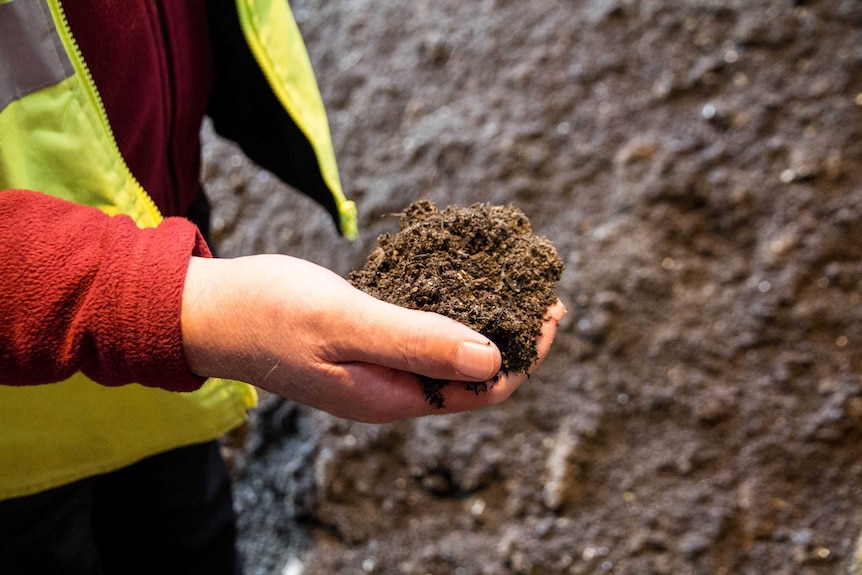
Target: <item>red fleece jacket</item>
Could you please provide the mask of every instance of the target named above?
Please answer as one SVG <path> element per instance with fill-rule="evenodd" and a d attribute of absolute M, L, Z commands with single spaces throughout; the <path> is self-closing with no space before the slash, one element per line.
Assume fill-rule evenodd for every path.
<path fill-rule="evenodd" d="M 156 229 L 139 229 L 128 216 L 110 217 L 96 210 L 33 192 L 11 190 L 0 193 L 0 305 L 0 384 L 22 385 L 58 382 L 79 370 L 103 385 L 120 385 L 133 382 L 179 391 L 190 391 L 199 387 L 204 379 L 191 375 L 184 357 L 180 327 L 182 288 L 189 257 L 193 254 L 209 256 L 209 250 L 195 227 L 183 218 L 168 218 Z"/>
<path fill-rule="evenodd" d="M 64 2 L 64 10 L 75 38 L 99 90 L 118 144 L 131 170 L 165 215 L 184 215 L 194 197 L 200 182 L 200 129 L 210 95 L 213 78 L 212 56 L 204 0 L 161 1 L 145 0 L 75 0 Z"/>
<path fill-rule="evenodd" d="M 103 385 L 120 385 L 133 382 L 178 391 L 197 389 L 204 380 L 189 371 L 184 357 L 180 324 L 182 291 L 189 257 L 211 255 L 197 229 L 184 218 L 168 218 L 156 229 L 139 230 L 128 216 L 108 217 L 95 209 L 61 201 L 33 191 L 0 191 L 0 384 L 25 385 L 59 381 L 80 370 Z M 198 188 L 200 147 L 198 135 L 210 89 L 211 75 L 210 49 L 203 0 L 168 2 L 145 0 L 101 1 L 79 0 L 63 3 L 69 23 L 99 89 L 118 142 L 130 168 L 166 216 L 179 215 L 189 206 Z"/>

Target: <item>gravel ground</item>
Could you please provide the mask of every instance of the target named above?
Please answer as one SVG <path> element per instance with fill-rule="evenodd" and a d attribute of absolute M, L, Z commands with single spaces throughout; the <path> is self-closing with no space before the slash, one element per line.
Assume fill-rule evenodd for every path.
<path fill-rule="evenodd" d="M 480 412 L 375 426 L 353 424 L 267 396 L 255 414 L 250 439 L 237 460 L 237 501 L 249 574 L 387 574 L 829 574 L 847 572 L 862 525 L 862 71 L 862 4 L 856 0 L 737 0 L 431 1 L 297 0 L 292 3 L 315 65 L 328 109 L 346 192 L 359 203 L 361 238 L 352 244 L 337 237 L 327 215 L 205 130 L 205 176 L 215 203 L 215 233 L 224 256 L 273 251 L 304 257 L 346 275 L 361 265 L 379 233 L 397 230 L 396 212 L 424 197 L 439 205 L 514 204 L 527 214 L 535 231 L 554 242 L 566 265 L 558 292 L 570 309 L 548 362 L 508 403 Z"/>

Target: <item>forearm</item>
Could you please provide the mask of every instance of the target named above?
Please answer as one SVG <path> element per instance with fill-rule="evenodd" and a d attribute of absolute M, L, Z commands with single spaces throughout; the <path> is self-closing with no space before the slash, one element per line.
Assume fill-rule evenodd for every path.
<path fill-rule="evenodd" d="M 210 254 L 195 227 L 184 219 L 167 219 L 158 228 L 141 230 L 126 216 L 109 217 L 96 209 L 25 191 L 0 191 L 0 316 L 0 384 L 27 385 L 59 381 L 80 370 L 103 385 L 120 385 L 133 382 L 175 390 L 190 390 L 199 387 L 204 379 L 191 373 L 185 361 L 180 325 L 182 289 L 189 256 Z"/>

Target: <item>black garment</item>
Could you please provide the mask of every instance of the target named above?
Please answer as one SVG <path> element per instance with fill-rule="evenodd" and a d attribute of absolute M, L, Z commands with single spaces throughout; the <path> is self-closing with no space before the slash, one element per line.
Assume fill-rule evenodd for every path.
<path fill-rule="evenodd" d="M 236 549 L 236 532 L 230 480 L 217 440 L 206 443 L 180 448 L 148 458 L 126 468 L 33 495 L 0 502 L 0 573 L 7 575 L 132 575 L 211 574 L 238 575 L 242 569 Z"/>
<path fill-rule="evenodd" d="M 210 1 L 207 5 L 214 70 L 214 84 L 207 111 L 218 134 L 237 143 L 246 155 L 257 164 L 273 173 L 281 180 L 310 197 L 327 209 L 337 229 L 341 233 L 338 205 L 321 172 L 316 153 L 309 140 L 290 115 L 284 113 L 282 105 L 272 90 L 247 42 L 240 26 L 236 5 L 232 2 Z"/>

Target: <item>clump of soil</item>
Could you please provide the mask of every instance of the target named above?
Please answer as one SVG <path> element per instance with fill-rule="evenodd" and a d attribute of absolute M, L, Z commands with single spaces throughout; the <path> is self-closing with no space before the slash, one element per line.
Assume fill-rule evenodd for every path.
<path fill-rule="evenodd" d="M 369 255 L 363 268 L 351 273 L 349 279 L 354 286 L 379 299 L 408 308 L 439 313 L 467 325 L 487 337 L 499 347 L 502 358 L 502 372 L 526 372 L 537 359 L 536 340 L 548 307 L 556 301 L 555 285 L 564 268 L 553 244 L 547 238 L 534 235 L 528 217 L 516 207 L 475 204 L 468 207 L 450 206 L 440 212 L 432 202 L 422 200 L 409 205 L 401 215 L 400 231 L 394 235 L 384 233 L 378 237 L 378 247 Z M 429 402 L 439 408 L 443 407 L 442 387 L 449 382 L 424 378 L 424 391 Z M 467 383 L 466 387 L 478 393 L 487 390 L 487 382 Z"/>

